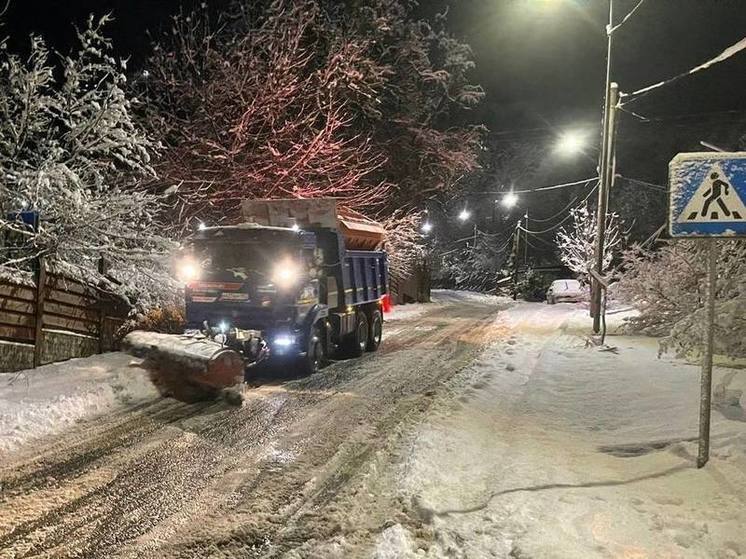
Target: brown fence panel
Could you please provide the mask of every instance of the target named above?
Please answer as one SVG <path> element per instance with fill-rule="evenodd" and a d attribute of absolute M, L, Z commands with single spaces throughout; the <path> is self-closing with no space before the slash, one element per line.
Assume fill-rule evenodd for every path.
<path fill-rule="evenodd" d="M 0 340 L 29 344 L 36 364 L 62 358 L 59 353 L 65 351 L 65 333 L 83 335 L 98 339 L 98 344 L 94 344 L 98 351 L 109 351 L 117 349 L 118 344 L 117 333 L 128 315 L 130 308 L 126 302 L 111 294 L 103 292 L 96 288 L 59 275 L 42 273 L 43 286 L 41 290 L 27 283 L 18 283 L 6 278 L 0 278 Z M 85 346 L 85 350 L 73 349 L 90 355 L 91 343 L 76 342 L 76 348 Z M 3 360 L 0 354 L 0 370 L 8 370 L 8 362 Z M 19 368 L 30 365 L 18 363 Z"/>
<path fill-rule="evenodd" d="M 30 301 L 33 302 L 35 299 L 35 288 L 23 285 L 18 285 L 7 282 L 7 280 L 0 279 L 0 299 L 10 299 Z"/>

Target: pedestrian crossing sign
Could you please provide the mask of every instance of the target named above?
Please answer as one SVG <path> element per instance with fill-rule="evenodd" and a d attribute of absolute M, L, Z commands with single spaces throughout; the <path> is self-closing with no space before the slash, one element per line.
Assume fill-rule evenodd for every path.
<path fill-rule="evenodd" d="M 746 152 L 730 153 L 680 153 L 669 163 L 669 230 L 671 237 L 729 237 L 746 236 Z"/>

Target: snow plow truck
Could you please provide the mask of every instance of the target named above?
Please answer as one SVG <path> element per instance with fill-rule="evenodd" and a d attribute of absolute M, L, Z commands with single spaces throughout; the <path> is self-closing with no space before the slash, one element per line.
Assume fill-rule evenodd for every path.
<path fill-rule="evenodd" d="M 381 225 L 355 212 L 338 207 L 334 199 L 250 200 L 241 204 L 244 223 L 228 226 L 202 227 L 187 240 L 176 264 L 177 272 L 185 285 L 186 330 L 182 335 L 136 331 L 125 336 L 124 345 L 131 353 L 145 358 L 143 365 L 164 394 L 192 388 L 208 394 L 239 383 L 259 368 L 270 367 L 305 375 L 315 373 L 334 352 L 353 357 L 377 350 L 381 342 L 383 325 L 383 307 L 388 296 L 387 258 L 383 246 L 384 231 Z"/>

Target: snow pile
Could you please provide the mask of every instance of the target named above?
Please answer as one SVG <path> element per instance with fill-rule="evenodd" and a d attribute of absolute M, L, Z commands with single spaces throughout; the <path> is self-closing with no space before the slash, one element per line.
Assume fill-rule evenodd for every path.
<path fill-rule="evenodd" d="M 0 374 L 0 455 L 15 449 L 32 439 L 59 432 L 82 418 L 97 414 L 108 413 L 118 408 L 134 402 L 150 399 L 157 396 L 157 392 L 142 369 L 130 367 L 131 357 L 121 353 L 110 353 L 47 365 L 32 370 Z"/>
<path fill-rule="evenodd" d="M 386 530 L 379 537 L 377 550 L 397 548 L 388 555 L 405 557 L 420 548 L 418 556 L 435 557 L 737 557 L 746 552 L 746 511 L 743 507 L 746 484 L 746 373 L 740 370 L 715 369 L 711 459 L 704 471 L 695 468 L 699 381 L 699 368 L 671 358 L 658 359 L 656 339 L 615 335 L 609 342 L 619 353 L 586 348 L 584 339 L 570 332 L 584 319 L 588 331 L 588 317 L 580 306 L 519 303 L 499 318 L 496 326 L 506 331 L 504 339 L 488 348 L 474 365 L 451 380 L 434 403 L 428 418 L 412 435 L 400 471 L 399 502 L 410 503 L 408 517 L 418 519 L 424 529 Z"/>
<path fill-rule="evenodd" d="M 374 559 L 404 559 L 417 557 L 415 553 L 409 551 L 413 546 L 413 540 L 409 532 L 400 524 L 395 524 L 383 530 L 378 540 L 373 556 Z"/>

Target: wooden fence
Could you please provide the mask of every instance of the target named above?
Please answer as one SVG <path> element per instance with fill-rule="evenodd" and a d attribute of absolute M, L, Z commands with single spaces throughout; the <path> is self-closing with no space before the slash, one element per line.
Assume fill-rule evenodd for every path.
<path fill-rule="evenodd" d="M 0 278 L 0 341 L 33 346 L 33 366 L 56 360 L 115 349 L 117 344 L 116 333 L 129 313 L 129 306 L 121 299 L 84 283 L 59 275 L 41 271 L 35 282 L 23 282 Z M 30 359 L 24 359 L 16 367 L 6 357 L 3 369 L 21 368 L 29 363 Z M 64 347 L 58 349 L 52 348 L 52 339 L 55 335 L 58 339 L 54 343 L 59 346 L 77 347 L 79 355 L 74 351 L 65 351 Z M 74 343 L 76 336 L 79 343 Z"/>

